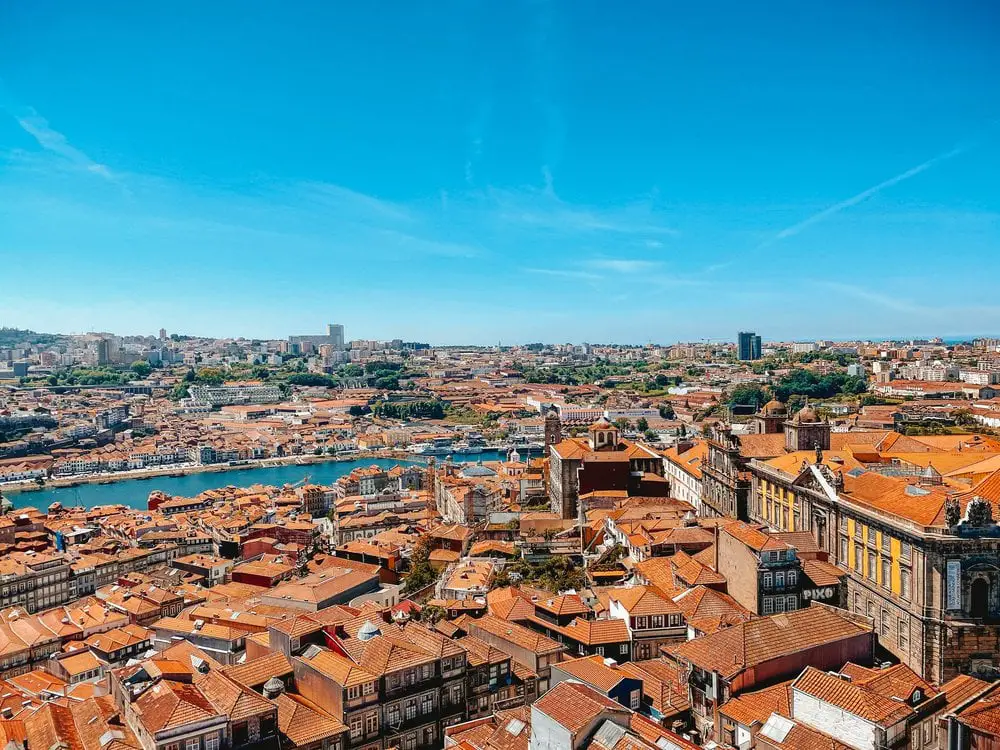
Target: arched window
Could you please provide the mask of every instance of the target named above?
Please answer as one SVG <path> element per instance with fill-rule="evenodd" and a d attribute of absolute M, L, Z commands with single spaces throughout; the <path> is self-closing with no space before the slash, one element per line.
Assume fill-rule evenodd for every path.
<path fill-rule="evenodd" d="M 984 578 L 977 578 L 972 582 L 970 590 L 970 615 L 975 618 L 986 618 L 989 614 L 990 586 L 989 581 Z"/>

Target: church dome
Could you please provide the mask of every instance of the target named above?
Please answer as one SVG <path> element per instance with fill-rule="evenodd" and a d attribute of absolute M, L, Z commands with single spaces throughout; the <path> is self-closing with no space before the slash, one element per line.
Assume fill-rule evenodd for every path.
<path fill-rule="evenodd" d="M 764 405 L 761 411 L 765 416 L 778 416 L 787 414 L 787 410 L 785 404 L 775 399 L 773 399 Z"/>
<path fill-rule="evenodd" d="M 602 416 L 595 423 L 591 425 L 590 430 L 601 430 L 612 429 L 613 425 L 608 421 L 606 417 Z"/>
<path fill-rule="evenodd" d="M 819 417 L 813 408 L 807 404 L 795 414 L 795 421 L 801 423 L 816 423 L 820 421 Z"/>
<path fill-rule="evenodd" d="M 381 635 L 380 629 L 375 624 L 370 621 L 366 621 L 359 630 L 357 636 L 359 640 L 364 641 L 370 640 Z"/>

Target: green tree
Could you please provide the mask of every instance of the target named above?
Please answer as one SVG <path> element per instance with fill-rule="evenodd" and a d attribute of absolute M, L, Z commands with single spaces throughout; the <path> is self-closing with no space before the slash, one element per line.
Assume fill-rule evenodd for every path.
<path fill-rule="evenodd" d="M 728 404 L 731 406 L 738 405 L 762 407 L 770 400 L 768 393 L 764 388 L 757 384 L 751 383 L 746 383 L 735 386 L 729 393 Z"/>
<path fill-rule="evenodd" d="M 137 361 L 131 364 L 131 370 L 140 378 L 148 377 L 152 371 L 151 365 L 145 361 Z"/>
<path fill-rule="evenodd" d="M 433 548 L 431 539 L 424 534 L 414 545 L 410 559 L 410 571 L 404 580 L 403 593 L 410 594 L 423 589 L 438 580 L 439 574 L 430 563 L 430 553 Z"/>
<path fill-rule="evenodd" d="M 223 373 L 220 369 L 211 367 L 205 367 L 199 369 L 196 374 L 196 381 L 202 384 L 213 385 L 221 385 L 224 381 L 224 377 Z"/>
<path fill-rule="evenodd" d="M 636 422 L 636 429 L 640 432 L 644 433 L 649 429 L 649 425 L 648 420 L 644 417 L 640 417 Z"/>
<path fill-rule="evenodd" d="M 663 404 L 659 405 L 659 413 L 661 418 L 666 419 L 675 419 L 675 413 L 672 405 L 668 403 Z"/>

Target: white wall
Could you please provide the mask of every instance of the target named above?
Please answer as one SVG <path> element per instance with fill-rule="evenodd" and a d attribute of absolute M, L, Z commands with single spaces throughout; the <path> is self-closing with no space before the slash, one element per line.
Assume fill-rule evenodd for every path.
<path fill-rule="evenodd" d="M 533 706 L 531 712 L 531 731 L 529 743 L 529 750 L 572 750 L 572 736 L 567 729 Z"/>
<path fill-rule="evenodd" d="M 875 738 L 875 726 L 858 716 L 793 688 L 792 695 L 792 715 L 795 720 L 808 725 L 820 731 L 835 737 L 840 741 L 858 750 L 874 750 Z"/>

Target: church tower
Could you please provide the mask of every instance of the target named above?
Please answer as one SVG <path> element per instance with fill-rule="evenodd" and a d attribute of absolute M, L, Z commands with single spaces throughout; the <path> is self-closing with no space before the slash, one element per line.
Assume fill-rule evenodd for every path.
<path fill-rule="evenodd" d="M 603 417 L 589 427 L 589 440 L 591 451 L 612 450 L 617 450 L 619 439 L 619 433 L 617 428 L 609 422 L 606 418 Z"/>
<path fill-rule="evenodd" d="M 550 446 L 558 444 L 562 440 L 561 423 L 558 411 L 553 407 L 548 410 L 544 422 L 544 441 L 546 455 Z"/>
<path fill-rule="evenodd" d="M 783 423 L 787 420 L 788 416 L 787 410 L 784 404 L 776 400 L 772 400 L 756 413 L 752 420 L 755 434 L 772 434 L 781 433 L 783 429 Z"/>
<path fill-rule="evenodd" d="M 831 426 L 828 421 L 820 419 L 814 409 L 807 405 L 797 412 L 793 418 L 785 423 L 785 446 L 787 451 L 799 451 L 819 449 L 824 451 L 830 450 L 831 434 Z"/>

